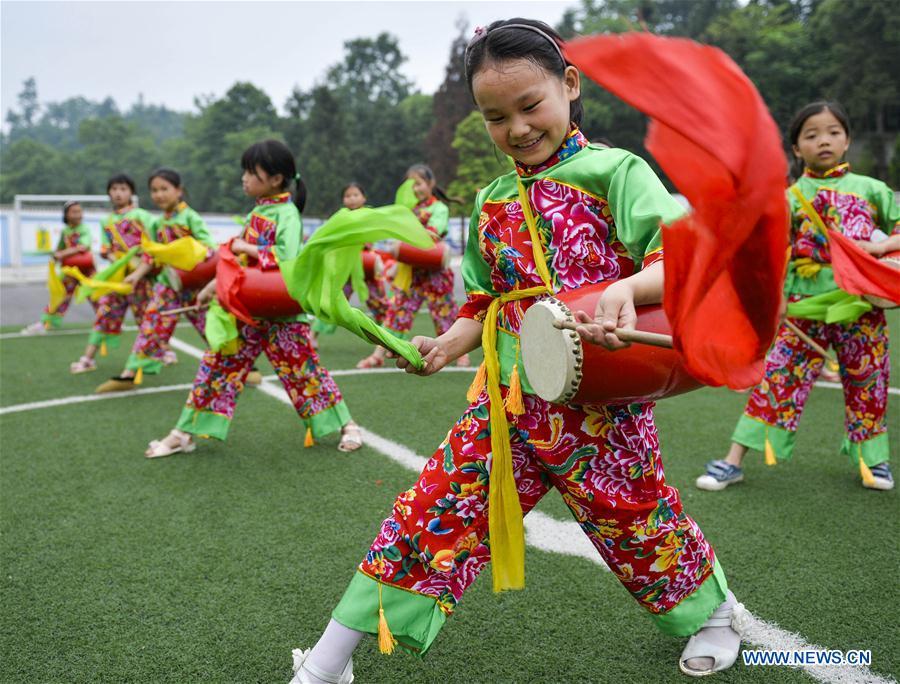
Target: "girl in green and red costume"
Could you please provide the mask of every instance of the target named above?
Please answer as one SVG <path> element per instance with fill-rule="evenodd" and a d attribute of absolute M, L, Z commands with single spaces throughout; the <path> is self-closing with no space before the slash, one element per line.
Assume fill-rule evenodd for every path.
<path fill-rule="evenodd" d="M 165 438 L 151 442 L 145 453 L 148 459 L 195 450 L 194 435 L 226 440 L 237 401 L 254 362 L 261 353 L 265 353 L 307 429 L 307 446 L 320 437 L 340 430 L 339 451 L 354 451 L 362 446 L 361 430 L 353 421 L 337 385 L 310 345 L 307 317 L 302 315 L 285 319 L 254 319 L 253 325 L 237 320 L 233 349 L 207 350 L 204 354 L 190 394 L 175 427 Z M 256 205 L 247 217 L 241 237 L 231 240 L 230 248 L 233 253 L 264 270 L 278 270 L 278 263 L 296 257 L 301 247 L 302 226 L 300 213 L 306 202 L 306 188 L 298 173 L 291 151 L 280 141 L 268 140 L 253 145 L 244 152 L 241 161 L 244 193 L 256 199 Z M 198 294 L 199 303 L 210 302 L 216 290 L 215 279 Z M 296 191 L 293 201 L 288 187 L 295 181 Z"/>
<path fill-rule="evenodd" d="M 180 314 L 165 315 L 166 310 L 196 305 L 198 291 L 183 288 L 173 278 L 169 268 L 159 268 L 151 255 L 145 252 L 133 277 L 152 280 L 152 293 L 130 355 L 122 372 L 99 386 L 96 391 L 100 393 L 129 390 L 141 382 L 143 374 L 158 374 L 164 365 L 175 363 L 177 358 L 167 345 L 174 332 Z M 168 244 L 185 237 L 191 237 L 207 248 L 207 256 L 211 255 L 216 245 L 203 219 L 183 199 L 184 191 L 180 175 L 173 169 L 159 168 L 147 179 L 152 199 L 164 214 L 153 222 L 147 236 L 155 243 Z M 200 334 L 204 336 L 205 310 L 200 309 L 184 313 Z"/>
<path fill-rule="evenodd" d="M 63 207 L 63 219 L 64 227 L 53 255 L 54 260 L 61 263 L 65 258 L 77 254 L 91 251 L 92 243 L 90 230 L 83 222 L 83 210 L 80 204 L 73 200 L 65 203 Z M 51 311 L 49 306 L 45 308 L 40 321 L 33 324 L 22 330 L 22 334 L 41 334 L 50 329 L 59 327 L 65 314 L 69 307 L 78 284 L 77 279 L 67 275 L 62 278 L 62 283 L 65 289 L 65 298 Z M 97 308 L 92 300 L 91 305 Z"/>
<path fill-rule="evenodd" d="M 424 655 L 486 562 L 491 562 L 495 591 L 524 588 L 522 517 L 553 487 L 557 489 L 603 560 L 661 632 L 690 639 L 678 663 L 683 672 L 697 677 L 732 666 L 741 641 L 733 623 L 744 614 L 729 590 L 721 564 L 696 523 L 685 513 L 678 491 L 666 483 L 651 403 L 591 407 L 551 404 L 532 394 L 519 357 L 518 335 L 524 313 L 540 296 L 613 280 L 600 299 L 594 319 L 583 314 L 579 335 L 613 349 L 624 346 L 612 330 L 635 327 L 635 306 L 662 301 L 663 271 L 660 224 L 673 222 L 684 212 L 644 161 L 630 152 L 590 143 L 581 131 L 580 74 L 564 57 L 560 37 L 544 23 L 514 18 L 477 30 L 465 53 L 468 85 L 494 144 L 515 161 L 515 170 L 486 184 L 476 198 L 462 270 L 469 298 L 451 328 L 437 338 L 413 337 L 426 365 L 418 372 L 403 359 L 397 364 L 421 375 L 431 375 L 481 344 L 488 364 L 486 376 L 480 371 L 468 395 L 470 405 L 444 439 L 413 486 L 398 497 L 314 649 L 294 652 L 295 682 L 351 682 L 353 651 L 364 634 L 378 634 L 380 650 L 389 654 L 397 644 Z"/>
<path fill-rule="evenodd" d="M 894 485 L 890 466 L 886 415 L 889 383 L 888 330 L 884 312 L 858 297 L 842 296 L 833 276 L 828 238 L 809 212 L 816 212 L 826 224 L 850 238 L 876 258 L 900 248 L 900 210 L 891 189 L 879 180 L 852 173 L 849 164 L 842 161 L 850 143 L 850 121 L 839 103 L 820 101 L 808 105 L 798 112 L 789 129 L 794 156 L 805 165 L 801 176 L 788 192 L 791 217 L 791 255 L 784 289 L 789 320 L 824 348 L 833 347 L 837 354 L 845 403 L 845 435 L 841 450 L 860 471 L 864 488 L 889 491 Z M 743 480 L 742 462 L 749 448 L 762 451 L 768 464 L 791 459 L 798 423 L 813 384 L 823 369 L 823 358 L 783 324 L 766 359 L 764 379 L 753 391 L 732 436 L 732 445 L 725 459 L 711 461 L 695 484 L 701 489 L 716 491 Z M 811 302 L 828 300 L 829 306 L 809 316 Z"/>
<path fill-rule="evenodd" d="M 427 303 L 437 335 L 442 334 L 448 330 L 458 314 L 458 307 L 454 299 L 454 274 L 449 265 L 446 269 L 433 271 L 421 268 L 412 268 L 410 282 L 404 284 L 399 270 L 392 283 L 393 294 L 390 299 L 383 320 L 384 327 L 401 337 L 407 337 L 413 324 L 414 317 L 423 303 Z M 448 202 L 452 201 L 437 184 L 433 171 L 424 164 L 416 164 L 408 169 L 406 177 L 414 182 L 412 188 L 418 202 L 412 209 L 424 227 L 431 232 L 436 243 L 446 237 L 448 231 L 449 215 Z M 357 363 L 358 368 L 382 367 L 386 352 L 383 347 L 377 347 L 371 355 Z M 458 366 L 469 366 L 468 355 L 462 355 L 457 361 Z M 398 269 L 405 266 L 398 263 Z"/>
<path fill-rule="evenodd" d="M 140 261 L 136 256 L 125 268 L 124 282 L 133 285 L 132 293 L 125 295 L 111 292 L 100 297 L 97 301 L 95 320 L 88 344 L 82 356 L 70 365 L 71 373 L 82 373 L 96 370 L 95 356 L 99 350 L 104 356 L 108 348 L 118 348 L 121 330 L 127 310 L 131 308 L 136 324 L 140 325 L 145 308 L 150 298 L 151 284 L 143 279 L 136 278 L 133 273 Z M 107 191 L 114 211 L 104 219 L 101 228 L 101 257 L 113 262 L 122 257 L 132 248 L 140 246 L 142 237 L 153 222 L 153 216 L 145 210 L 134 206 L 135 183 L 127 174 L 119 174 L 108 180 Z"/>

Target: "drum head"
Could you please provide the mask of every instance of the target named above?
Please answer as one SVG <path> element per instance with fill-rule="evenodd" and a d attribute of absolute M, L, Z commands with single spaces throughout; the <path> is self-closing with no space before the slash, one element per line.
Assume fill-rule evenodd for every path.
<path fill-rule="evenodd" d="M 567 306 L 554 297 L 535 302 L 527 311 L 523 319 L 520 334 L 520 344 L 525 374 L 536 394 L 548 402 L 566 404 L 575 396 L 581 381 L 582 351 L 582 341 L 576 332 L 556 329 L 553 325 L 553 321 L 575 321 Z"/>

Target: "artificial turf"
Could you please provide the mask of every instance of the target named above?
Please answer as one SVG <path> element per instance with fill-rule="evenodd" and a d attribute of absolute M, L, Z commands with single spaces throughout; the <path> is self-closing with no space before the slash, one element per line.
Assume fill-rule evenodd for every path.
<path fill-rule="evenodd" d="M 304 450 L 302 427 L 290 407 L 250 388 L 242 396 L 228 442 L 204 442 L 194 455 L 149 461 L 140 456 L 145 445 L 172 427 L 186 394 L 184 390 L 0 415 L 0 682 L 276 682 L 290 679 L 290 648 L 313 644 L 397 493 L 408 487 L 416 475 L 368 447 L 351 455 L 335 451 L 336 437 Z M 757 616 L 829 649 L 871 648 L 874 672 L 895 678 L 900 671 L 900 649 L 892 625 L 900 601 L 899 494 L 863 491 L 856 472 L 838 452 L 842 430 L 841 392 L 816 387 L 803 419 L 793 462 L 767 469 L 759 456 L 747 459 L 746 482 L 720 493 L 700 492 L 692 484 L 708 459 L 723 455 L 745 396 L 710 388 L 659 403 L 657 410 L 667 474 L 712 543 L 738 597 Z M 372 639 L 364 641 L 354 658 L 357 682 L 654 682 L 683 681 L 676 664 L 683 642 L 660 635 L 612 576 L 587 560 L 527 549 L 527 590 L 494 596 L 488 571 L 471 589 L 424 661 L 405 654 L 381 657 Z M 337 378 L 355 419 L 370 430 L 428 457 L 464 406 L 470 374 L 448 373 L 427 379 L 399 375 L 349 376 Z M 66 370 L 86 341 L 79 335 L 0 341 L 0 402 L 3 406 L 88 393 L 123 364 L 133 332 L 95 373 L 71 377 Z M 329 368 L 351 368 L 368 347 L 340 331 L 322 341 L 322 358 Z M 722 682 L 788 682 L 809 680 L 797 670 L 738 666 L 716 678 Z M 182 352 L 180 364 L 145 382 L 147 387 L 190 382 L 197 362 Z M 555 519 L 572 519 L 553 492 L 538 508 Z M 891 396 L 889 415 L 896 436 L 899 398 Z M 199 347 L 195 332 L 180 328 L 176 336 Z M 427 332 L 427 320 L 419 317 L 417 329 Z"/>

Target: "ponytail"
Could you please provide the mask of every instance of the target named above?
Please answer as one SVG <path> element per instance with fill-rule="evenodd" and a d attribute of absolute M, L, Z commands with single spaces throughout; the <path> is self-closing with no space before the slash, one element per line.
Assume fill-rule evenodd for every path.
<path fill-rule="evenodd" d="M 293 201 L 299 212 L 302 214 L 307 201 L 307 188 L 298 171 L 298 173 L 294 177 L 296 188 L 293 197 Z"/>

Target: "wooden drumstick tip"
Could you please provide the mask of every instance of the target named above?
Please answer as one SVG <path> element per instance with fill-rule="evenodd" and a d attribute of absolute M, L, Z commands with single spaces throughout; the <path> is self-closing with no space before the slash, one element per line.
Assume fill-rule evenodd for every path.
<path fill-rule="evenodd" d="M 621 341 L 636 343 L 665 348 L 673 349 L 673 341 L 672 336 L 663 334 L 634 330 L 636 331 L 625 330 L 621 328 L 616 328 L 613 332 Z M 555 329 L 576 331 L 578 327 L 587 324 L 570 321 L 561 321 L 557 320 L 552 323 Z"/>

